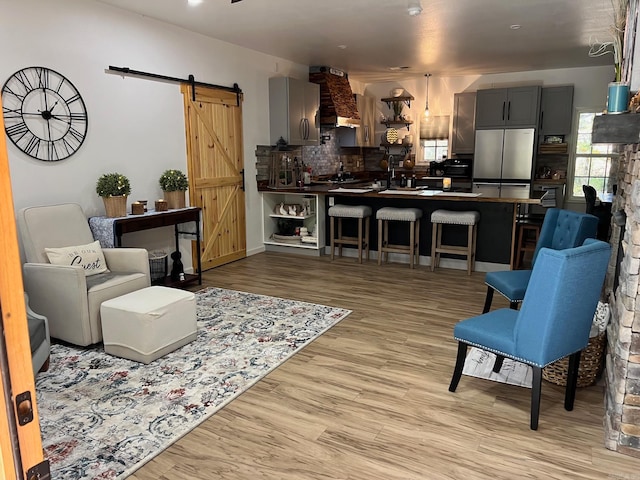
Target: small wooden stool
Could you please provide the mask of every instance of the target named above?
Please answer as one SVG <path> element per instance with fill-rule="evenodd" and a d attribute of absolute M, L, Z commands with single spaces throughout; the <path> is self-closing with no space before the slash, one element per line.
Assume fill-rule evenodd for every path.
<path fill-rule="evenodd" d="M 541 228 L 541 224 L 537 223 L 523 223 L 518 225 L 518 239 L 514 269 L 520 269 L 520 268 L 527 252 L 534 253 L 539 239 Z"/>
<path fill-rule="evenodd" d="M 475 267 L 475 255 L 477 235 L 477 224 L 481 215 L 476 211 L 452 211 L 440 209 L 433 212 L 431 216 L 431 221 L 433 225 L 432 238 L 431 261 L 431 270 L 434 271 L 435 267 L 439 266 L 441 253 L 455 254 L 465 256 L 467 261 L 467 271 L 469 276 Z M 462 246 L 446 245 L 442 244 L 442 229 L 444 225 L 468 225 L 468 237 L 466 246 Z"/>
<path fill-rule="evenodd" d="M 409 258 L 410 268 L 414 268 L 414 258 L 416 264 L 419 264 L 419 241 L 420 219 L 422 216 L 422 210 L 415 208 L 407 208 L 385 207 L 377 211 L 376 216 L 378 223 L 378 265 L 381 264 L 383 252 L 385 255 L 385 261 L 388 261 L 388 253 L 409 253 Z M 388 237 L 388 227 L 389 221 L 409 222 L 410 241 L 408 245 L 389 244 Z"/>
<path fill-rule="evenodd" d="M 329 208 L 328 213 L 330 220 L 330 237 L 331 259 L 333 262 L 335 247 L 337 244 L 339 248 L 339 256 L 342 256 L 342 245 L 356 245 L 358 249 L 358 262 L 362 264 L 362 253 L 364 247 L 366 254 L 366 259 L 369 260 L 369 242 L 370 220 L 372 209 L 368 206 L 355 206 L 338 204 Z M 347 236 L 343 236 L 342 229 L 342 220 L 345 218 L 358 219 L 358 237 Z M 335 218 L 338 218 L 338 237 L 335 236 Z M 363 233 L 363 219 L 365 220 L 364 225 L 364 236 Z"/>

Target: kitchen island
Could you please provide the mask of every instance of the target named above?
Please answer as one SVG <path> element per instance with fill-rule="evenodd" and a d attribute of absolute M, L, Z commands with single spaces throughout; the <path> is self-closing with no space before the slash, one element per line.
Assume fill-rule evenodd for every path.
<path fill-rule="evenodd" d="M 431 213 L 438 209 L 457 210 L 475 210 L 480 212 L 480 218 L 476 251 L 476 261 L 480 264 L 484 263 L 491 264 L 487 269 L 513 268 L 515 257 L 515 247 L 517 223 L 518 217 L 524 213 L 527 205 L 540 205 L 541 192 L 537 192 L 532 198 L 497 198 L 473 194 L 466 191 L 443 192 L 433 189 L 417 189 L 373 190 L 370 182 L 360 184 L 354 183 L 346 185 L 313 185 L 300 188 L 274 189 L 259 184 L 259 190 L 262 194 L 265 219 L 265 245 L 278 245 L 273 240 L 273 221 L 274 211 L 285 198 L 290 202 L 305 198 L 315 204 L 313 225 L 306 228 L 316 228 L 317 242 L 315 246 L 317 254 L 324 254 L 324 246 L 330 243 L 328 233 L 324 227 L 328 222 L 326 213 L 329 207 L 336 203 L 351 205 L 370 205 L 373 211 L 372 222 L 375 222 L 375 212 L 382 207 L 419 208 L 423 213 L 420 234 L 420 256 L 430 256 L 432 226 L 430 220 Z M 455 229 L 455 226 L 445 232 L 443 240 L 451 244 L 464 244 L 466 240 L 466 228 Z M 390 242 L 407 243 L 409 234 L 404 227 L 390 230 Z M 377 250 L 377 228 L 372 225 L 369 242 L 372 250 Z M 345 222 L 345 235 L 355 234 L 355 222 Z M 282 245 L 291 246 L 290 242 Z"/>

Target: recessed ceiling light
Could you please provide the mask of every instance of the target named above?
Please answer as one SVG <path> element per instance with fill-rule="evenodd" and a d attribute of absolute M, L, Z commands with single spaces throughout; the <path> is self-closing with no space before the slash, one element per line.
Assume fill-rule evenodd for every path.
<path fill-rule="evenodd" d="M 188 4 L 191 6 L 195 6 L 200 4 L 204 0 L 188 0 Z"/>
<path fill-rule="evenodd" d="M 408 66 L 392 66 L 394 67 L 389 67 L 389 70 L 396 71 L 398 71 L 407 69 L 411 68 Z"/>
<path fill-rule="evenodd" d="M 513 30 L 517 30 L 521 28 L 521 25 L 517 24 L 511 24 L 509 28 Z"/>
<path fill-rule="evenodd" d="M 339 47 L 337 48 L 342 49 L 346 49 L 347 47 L 347 45 L 342 44 L 337 46 Z"/>

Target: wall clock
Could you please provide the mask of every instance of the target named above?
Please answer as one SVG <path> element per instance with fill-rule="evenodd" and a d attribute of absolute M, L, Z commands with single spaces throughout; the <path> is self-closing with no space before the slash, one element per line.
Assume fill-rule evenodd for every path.
<path fill-rule="evenodd" d="M 77 89 L 67 78 L 55 71 L 45 67 L 27 67 L 11 75 L 2 88 L 3 113 L 6 133 L 11 141 L 22 151 L 33 158 L 44 161 L 58 161 L 68 158 L 80 148 L 87 134 L 88 119 L 85 104 Z"/>

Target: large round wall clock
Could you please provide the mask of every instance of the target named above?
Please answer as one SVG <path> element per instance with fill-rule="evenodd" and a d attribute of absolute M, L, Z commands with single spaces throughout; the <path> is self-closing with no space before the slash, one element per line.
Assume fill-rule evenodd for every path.
<path fill-rule="evenodd" d="M 13 144 L 26 154 L 38 160 L 47 161 L 58 161 L 68 158 L 80 148 L 87 134 L 88 120 L 85 104 L 78 91 L 68 79 L 56 71 L 43 67 L 27 67 L 11 75 L 2 88 L 3 116 L 7 135 Z"/>

